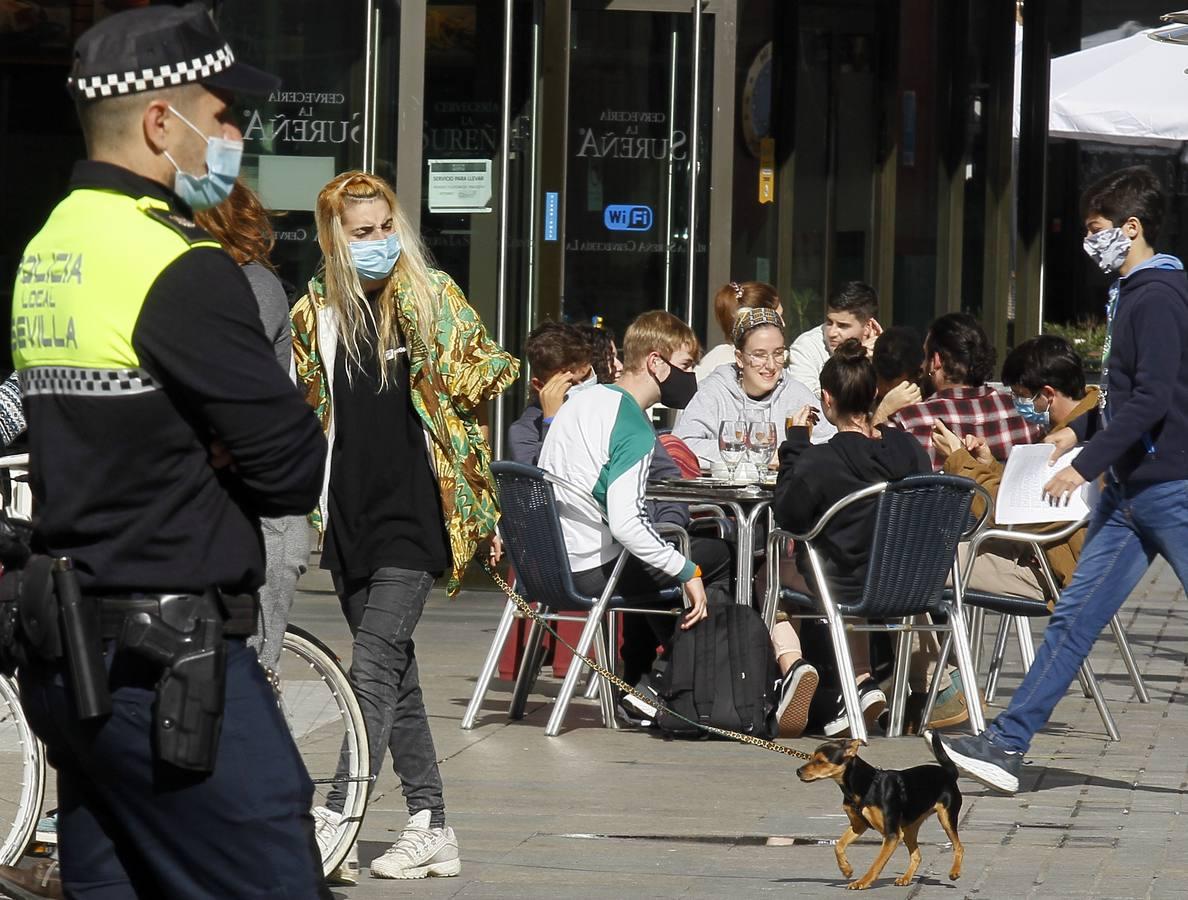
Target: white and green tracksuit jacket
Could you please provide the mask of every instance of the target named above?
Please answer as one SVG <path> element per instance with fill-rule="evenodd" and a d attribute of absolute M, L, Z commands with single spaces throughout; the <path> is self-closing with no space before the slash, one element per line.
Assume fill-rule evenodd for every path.
<path fill-rule="evenodd" d="M 684 582 L 693 576 L 695 565 L 658 535 L 646 511 L 645 490 L 656 437 L 652 426 L 632 395 L 614 385 L 594 385 L 572 393 L 555 416 L 542 448 L 538 464 L 573 487 L 556 489 L 570 565 L 573 572 L 589 571 L 615 559 L 624 547 L 641 561 Z"/>

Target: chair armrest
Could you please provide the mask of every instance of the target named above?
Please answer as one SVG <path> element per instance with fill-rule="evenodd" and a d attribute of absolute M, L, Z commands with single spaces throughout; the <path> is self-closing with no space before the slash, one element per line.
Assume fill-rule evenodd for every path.
<path fill-rule="evenodd" d="M 690 539 L 688 531 L 684 528 L 678 525 L 670 523 L 659 523 L 654 525 L 656 531 L 661 537 L 670 536 L 676 537 L 678 542 L 678 547 L 686 558 L 689 558 L 690 548 Z"/>
<path fill-rule="evenodd" d="M 1041 533 L 1023 530 L 1015 530 L 1014 526 L 986 528 L 969 540 L 971 553 L 975 553 L 986 540 L 998 540 L 1031 545 L 1037 547 L 1066 540 L 1087 524 L 1088 516 L 1054 531 Z"/>

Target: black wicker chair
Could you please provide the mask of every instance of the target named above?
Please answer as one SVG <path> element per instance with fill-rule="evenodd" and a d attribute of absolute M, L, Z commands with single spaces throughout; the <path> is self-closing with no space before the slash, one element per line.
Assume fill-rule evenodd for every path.
<path fill-rule="evenodd" d="M 622 613 L 680 615 L 684 594 L 679 585 L 647 597 L 623 597 L 614 589 L 630 553 L 622 550 L 602 596 L 590 597 L 580 594 L 574 585 L 561 527 L 554 487 L 567 488 L 566 483 L 537 467 L 502 460 L 492 464 L 501 506 L 500 534 L 516 577 L 518 593 L 538 605 L 539 612 L 549 621 L 570 620 L 586 622 L 576 647 L 580 655 L 588 655 L 593 646 L 598 663 L 609 670 L 614 670 L 613 616 Z M 509 599 L 462 723 L 463 730 L 473 727 L 517 612 Z M 522 717 L 526 701 L 541 668 L 543 627 L 533 620 L 516 683 L 509 713 L 512 718 Z M 557 736 L 584 669 L 575 659 L 566 675 L 546 727 L 546 735 Z M 600 684 L 598 692 L 604 725 L 615 728 L 614 692 L 609 684 Z M 669 525 L 657 531 L 675 535 L 688 553 L 688 537 L 684 530 Z M 580 496 L 574 488 L 567 494 Z"/>
<path fill-rule="evenodd" d="M 960 586 L 962 573 L 957 570 L 957 545 L 978 531 L 985 518 L 970 515 L 973 497 L 982 496 L 989 510 L 989 494 L 972 480 L 948 475 L 920 475 L 864 488 L 840 500 L 827 510 L 808 533 L 799 534 L 777 529 L 769 535 L 768 589 L 764 607 L 765 620 L 770 628 L 781 591 L 777 577 L 781 543 L 804 541 L 820 596 L 815 598 L 786 592 L 795 603 L 820 611 L 792 614 L 793 618 L 819 618 L 822 612 L 829 626 L 839 674 L 854 672 L 846 638 L 846 631 L 889 631 L 899 633 L 889 736 L 902 734 L 912 630 L 944 631 L 955 645 L 963 680 L 969 685 L 975 682 L 968 634 L 961 613 L 962 590 L 946 593 L 945 584 L 951 574 Z M 838 514 L 856 504 L 867 505 L 874 520 L 867 575 L 861 598 L 857 603 L 837 603 L 831 595 L 819 544 L 823 533 Z M 867 735 L 854 679 L 842 676 L 842 686 L 852 737 L 865 741 Z M 979 705 L 970 706 L 970 723 L 975 734 L 985 728 Z M 856 624 L 845 619 L 883 619 L 888 624 Z M 923 620 L 924 614 L 938 614 L 944 622 Z M 924 624 L 912 623 L 920 615 Z"/>

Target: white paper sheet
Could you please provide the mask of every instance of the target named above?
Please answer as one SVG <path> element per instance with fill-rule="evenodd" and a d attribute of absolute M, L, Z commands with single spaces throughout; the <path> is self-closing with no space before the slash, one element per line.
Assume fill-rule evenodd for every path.
<path fill-rule="evenodd" d="M 1074 491 L 1067 504 L 1052 505 L 1043 494 L 1043 488 L 1053 476 L 1068 466 L 1081 451 L 1078 447 L 1063 456 L 1052 467 L 1048 464 L 1054 448 L 1047 444 L 1033 444 L 1012 446 L 998 491 L 995 510 L 995 521 L 1001 525 L 1032 524 L 1077 521 L 1086 516 L 1098 499 L 1095 485 L 1087 484 Z"/>

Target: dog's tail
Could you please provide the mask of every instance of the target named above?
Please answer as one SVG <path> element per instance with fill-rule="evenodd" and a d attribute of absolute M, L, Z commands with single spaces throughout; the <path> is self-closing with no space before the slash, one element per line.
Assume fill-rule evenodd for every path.
<path fill-rule="evenodd" d="M 931 734 L 930 744 L 935 758 L 948 775 L 955 779 L 958 777 L 958 770 L 945 749 L 938 732 L 934 730 Z"/>

